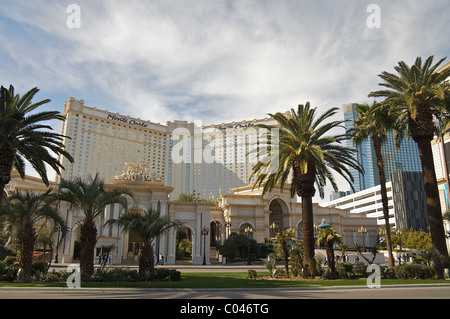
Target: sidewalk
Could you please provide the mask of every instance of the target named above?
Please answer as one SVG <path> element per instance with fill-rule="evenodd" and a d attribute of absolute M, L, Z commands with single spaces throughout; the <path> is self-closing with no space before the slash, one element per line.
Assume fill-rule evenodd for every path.
<path fill-rule="evenodd" d="M 262 264 L 255 264 L 249 265 L 245 264 L 229 264 L 223 265 L 219 263 L 213 263 L 209 265 L 196 265 L 184 263 L 183 264 L 167 265 L 155 265 L 156 270 L 158 268 L 176 269 L 182 272 L 247 272 L 247 270 L 252 269 L 258 271 L 267 271 L 267 268 Z M 63 271 L 70 265 L 78 264 L 76 263 L 70 263 L 64 264 L 60 263 L 56 264 L 52 263 L 49 271 Z M 127 268 L 134 269 L 138 270 L 138 265 L 110 265 L 105 267 L 105 269 L 110 268 Z M 101 268 L 99 265 L 95 265 L 94 269 Z"/>

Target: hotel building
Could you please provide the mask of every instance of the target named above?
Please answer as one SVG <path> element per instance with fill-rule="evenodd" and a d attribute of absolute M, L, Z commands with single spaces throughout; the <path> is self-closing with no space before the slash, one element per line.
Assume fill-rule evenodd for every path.
<path fill-rule="evenodd" d="M 269 118 L 204 126 L 200 123 L 175 120 L 160 124 L 91 107 L 85 106 L 83 100 L 77 100 L 71 97 L 65 104 L 63 114 L 67 120 L 62 124 L 61 133 L 71 138 L 64 140 L 65 147 L 75 160 L 72 164 L 64 157 L 59 158 L 65 168 L 60 177 L 67 179 L 74 177 L 86 178 L 89 174 L 94 175 L 98 173 L 106 182 L 124 173 L 124 163 L 146 164 L 167 185 L 175 188 L 171 196 L 175 199 L 181 193 L 195 193 L 199 198 L 214 199 L 223 194 L 231 193 L 231 189 L 249 184 L 253 166 L 257 163 L 257 158 L 251 151 L 264 137 L 266 130 L 258 128 L 256 124 L 273 124 Z"/>

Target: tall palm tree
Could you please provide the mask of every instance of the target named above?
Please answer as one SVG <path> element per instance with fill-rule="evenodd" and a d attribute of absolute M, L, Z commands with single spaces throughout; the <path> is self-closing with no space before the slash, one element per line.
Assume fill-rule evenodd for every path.
<path fill-rule="evenodd" d="M 392 250 L 391 236 L 389 224 L 389 216 L 388 199 L 386 187 L 386 180 L 383 157 L 382 156 L 382 144 L 386 139 L 389 132 L 394 126 L 395 120 L 393 116 L 393 113 L 389 114 L 384 106 L 380 103 L 374 102 L 371 106 L 367 104 L 356 104 L 355 110 L 357 114 L 357 116 L 352 129 L 348 130 L 352 140 L 358 145 L 369 138 L 372 140 L 376 156 L 380 182 L 380 190 L 383 214 L 386 227 L 385 235 L 388 253 L 388 267 L 391 272 L 395 265 Z"/>
<path fill-rule="evenodd" d="M 36 227 L 44 222 L 53 227 L 58 227 L 61 231 L 61 239 L 67 235 L 69 230 L 65 222 L 60 215 L 57 209 L 50 201 L 50 195 L 51 189 L 44 193 L 20 192 L 13 193 L 0 207 L 0 218 L 4 218 L 10 230 L 10 234 L 17 236 L 20 249 L 19 258 L 19 267 L 24 269 L 24 276 L 23 280 L 26 282 L 30 281 L 31 277 L 33 252 L 37 236 L 36 231 Z"/>
<path fill-rule="evenodd" d="M 283 189 L 286 182 L 290 181 L 290 190 L 291 196 L 301 196 L 302 206 L 304 257 L 305 267 L 313 271 L 311 264 L 314 257 L 314 243 L 313 210 L 312 199 L 316 192 L 315 183 L 318 188 L 321 197 L 325 196 L 323 188 L 328 180 L 334 189 L 339 190 L 333 175 L 334 171 L 341 176 L 352 186 L 353 178 L 348 168 L 351 167 L 362 172 L 362 168 L 357 162 L 354 156 L 355 150 L 345 147 L 340 143 L 350 138 L 346 134 L 328 135 L 332 129 L 343 128 L 344 121 L 327 121 L 337 113 L 338 108 L 331 108 L 318 117 L 316 115 L 317 108 L 311 108 L 309 101 L 304 105 L 300 104 L 296 110 L 292 108 L 288 114 L 283 113 L 269 114 L 277 123 L 276 125 L 258 125 L 271 131 L 278 129 L 278 137 L 274 134 L 268 134 L 272 144 L 278 143 L 278 152 L 271 152 L 268 160 L 260 161 L 254 166 L 251 178 L 256 175 L 254 187 L 259 187 L 264 184 L 263 193 L 270 192 L 275 186 Z M 271 163 L 278 163 L 274 173 Z"/>
<path fill-rule="evenodd" d="M 417 143 L 424 176 L 424 186 L 426 194 L 428 209 L 428 216 L 434 251 L 436 256 L 435 269 L 438 278 L 443 278 L 444 263 L 448 263 L 448 254 L 445 241 L 445 237 L 439 195 L 431 145 L 436 129 L 436 124 L 433 118 L 434 114 L 438 116 L 446 112 L 446 101 L 450 92 L 450 85 L 444 81 L 450 76 L 450 68 L 441 72 L 435 72 L 445 58 L 433 65 L 433 56 L 429 56 L 423 64 L 419 56 L 411 67 L 401 60 L 395 68 L 396 74 L 384 71 L 379 76 L 384 82 L 378 84 L 388 89 L 371 92 L 368 97 L 385 97 L 384 102 L 390 109 L 398 114 L 397 122 L 401 128 Z"/>
<path fill-rule="evenodd" d="M 143 243 L 139 258 L 139 272 L 141 279 L 146 279 L 146 273 L 147 271 L 151 281 L 154 277 L 154 266 L 155 262 L 154 251 L 154 245 L 157 239 L 170 229 L 175 228 L 179 228 L 183 225 L 178 221 L 174 221 L 171 215 L 167 214 L 167 215 L 160 216 L 160 211 L 151 207 L 145 212 L 140 209 L 132 208 L 122 215 L 117 219 L 111 219 L 106 222 L 106 225 L 116 225 L 126 231 L 131 232 L 139 236 Z"/>
<path fill-rule="evenodd" d="M 11 181 L 11 171 L 14 166 L 23 179 L 25 175 L 25 160 L 29 162 L 39 175 L 47 186 L 49 185 L 46 164 L 53 168 L 58 174 L 63 167 L 52 153 L 66 157 L 72 163 L 73 159 L 69 153 L 65 151 L 62 141 L 65 136 L 51 132 L 52 127 L 42 123 L 52 120 L 64 120 L 65 118 L 57 111 L 46 111 L 30 114 L 40 106 L 49 102 L 48 99 L 34 103 L 32 103 L 32 99 L 39 90 L 36 88 L 31 89 L 22 96 L 14 93 L 14 88 L 12 85 L 7 89 L 1 85 L 0 91 L 0 204 L 2 200 L 2 196 L 5 186 Z"/>
<path fill-rule="evenodd" d="M 94 271 L 94 251 L 97 240 L 97 232 L 96 221 L 98 217 L 102 217 L 102 214 L 107 206 L 111 204 L 118 204 L 125 208 L 127 207 L 128 197 L 132 198 L 132 194 L 127 189 L 121 188 L 114 188 L 106 191 L 104 182 L 100 178 L 98 173 L 93 177 L 89 175 L 86 181 L 79 177 L 72 180 L 61 179 L 58 186 L 59 192 L 54 196 L 60 201 L 65 201 L 69 203 L 71 209 L 79 210 L 84 214 L 84 218 L 79 222 L 80 232 L 80 244 L 81 248 L 80 259 L 80 270 L 82 274 L 92 275 Z"/>
<path fill-rule="evenodd" d="M 327 258 L 328 266 L 331 272 L 332 278 L 337 278 L 337 274 L 335 264 L 334 249 L 334 245 L 340 245 L 342 242 L 342 235 L 336 232 L 333 227 L 327 227 L 325 228 L 321 228 L 318 234 L 317 239 L 317 243 L 325 245 L 325 247 Z"/>

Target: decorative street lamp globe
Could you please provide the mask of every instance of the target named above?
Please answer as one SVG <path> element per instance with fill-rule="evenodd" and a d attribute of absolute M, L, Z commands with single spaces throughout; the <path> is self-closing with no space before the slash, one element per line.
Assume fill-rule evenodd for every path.
<path fill-rule="evenodd" d="M 327 224 L 325 220 L 326 219 L 322 219 L 322 223 L 317 226 L 322 229 L 324 228 L 328 228 L 332 226 L 328 224 Z"/>

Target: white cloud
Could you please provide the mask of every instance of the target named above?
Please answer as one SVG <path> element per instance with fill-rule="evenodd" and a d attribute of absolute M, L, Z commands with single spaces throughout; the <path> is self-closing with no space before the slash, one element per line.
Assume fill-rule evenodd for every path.
<path fill-rule="evenodd" d="M 434 54 L 439 58 L 450 54 L 449 44 L 444 40 L 448 27 L 445 17 L 450 16 L 450 8 L 445 0 L 429 2 L 400 0 L 395 2 L 383 0 L 377 2 L 381 9 L 381 29 L 369 29 L 366 24 L 368 1 L 343 0 L 339 1 L 298 1 L 294 0 L 276 1 L 255 0 L 235 1 L 186 1 L 176 0 L 154 1 L 76 1 L 81 10 L 81 29 L 71 29 L 66 26 L 66 5 L 58 1 L 38 0 L 31 1 L 17 0 L 2 4 L 0 15 L 0 65 L 2 69 L 0 80 L 2 84 L 17 83 L 22 87 L 38 86 L 48 91 L 84 99 L 87 105 L 103 108 L 162 123 L 176 119 L 201 120 L 206 124 L 264 117 L 269 112 L 282 111 L 308 101 L 322 108 L 339 107 L 344 103 L 367 101 L 367 93 L 377 88 L 378 74 L 385 70 L 391 70 L 401 60 L 413 62 L 414 57 Z"/>

